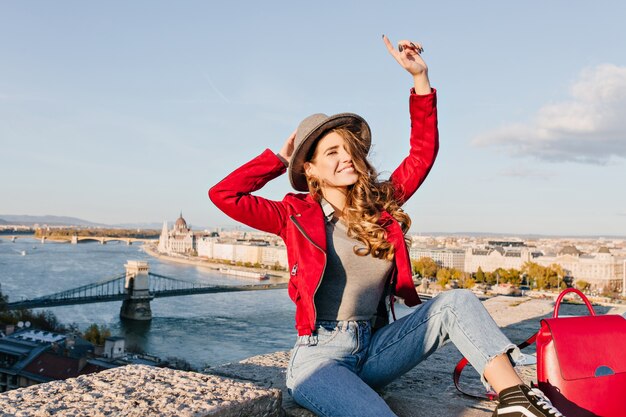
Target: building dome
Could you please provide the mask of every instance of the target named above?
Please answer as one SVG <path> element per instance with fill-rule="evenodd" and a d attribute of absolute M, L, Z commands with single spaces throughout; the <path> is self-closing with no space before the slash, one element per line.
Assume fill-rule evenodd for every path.
<path fill-rule="evenodd" d="M 175 229 L 181 230 L 182 229 L 187 229 L 187 224 L 185 220 L 182 216 L 182 211 L 178 219 L 176 220 L 175 225 Z"/>

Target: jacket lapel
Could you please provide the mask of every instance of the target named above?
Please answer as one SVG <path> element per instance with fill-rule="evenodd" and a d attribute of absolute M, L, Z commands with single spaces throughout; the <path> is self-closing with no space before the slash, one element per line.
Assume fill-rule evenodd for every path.
<path fill-rule="evenodd" d="M 292 216 L 292 220 L 299 228 L 306 238 L 310 240 L 325 252 L 327 248 L 326 241 L 326 231 L 323 212 L 320 204 L 310 198 L 310 196 L 307 196 L 306 201 L 308 204 Z"/>

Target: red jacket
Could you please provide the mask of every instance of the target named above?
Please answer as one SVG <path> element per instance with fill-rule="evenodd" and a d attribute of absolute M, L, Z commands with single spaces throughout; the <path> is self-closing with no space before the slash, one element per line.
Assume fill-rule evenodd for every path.
<path fill-rule="evenodd" d="M 316 314 L 314 296 L 323 275 L 326 263 L 326 242 L 324 216 L 320 204 L 304 193 L 289 193 L 280 201 L 270 200 L 250 194 L 260 189 L 269 181 L 285 173 L 286 167 L 273 151 L 266 149 L 263 153 L 237 169 L 209 190 L 209 197 L 215 205 L 230 217 L 253 228 L 278 235 L 285 241 L 291 274 L 288 290 L 290 296 L 296 305 L 296 327 L 300 336 L 310 334 L 315 330 Z M 424 181 L 434 162 L 438 149 L 438 138 L 436 100 L 436 90 L 427 95 L 410 94 L 411 137 L 409 154 L 392 174 L 391 179 L 396 189 L 396 197 L 400 204 L 406 202 Z M 400 225 L 389 213 L 383 212 L 379 223 L 387 230 L 387 238 L 397 249 L 395 253 L 395 266 L 391 281 L 396 295 L 404 299 L 406 305 L 411 306 L 421 303 L 412 280 L 411 262 Z"/>

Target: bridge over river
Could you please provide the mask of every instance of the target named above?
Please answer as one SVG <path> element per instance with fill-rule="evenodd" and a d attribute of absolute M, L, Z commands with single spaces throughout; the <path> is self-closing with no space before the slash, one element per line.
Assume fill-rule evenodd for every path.
<path fill-rule="evenodd" d="M 150 302 L 154 298 L 226 292 L 269 290 L 287 288 L 287 283 L 242 285 L 208 285 L 186 281 L 149 272 L 148 263 L 143 261 L 127 261 L 125 274 L 75 288 L 36 298 L 8 303 L 7 308 L 13 310 L 19 309 L 42 308 L 70 305 L 118 301 L 122 301 L 120 317 L 135 320 L 148 320 L 152 318 Z"/>
<path fill-rule="evenodd" d="M 159 239 L 153 238 L 140 238 L 132 237 L 110 236 L 80 236 L 76 235 L 60 236 L 62 235 L 47 237 L 49 236 L 43 236 L 39 237 L 32 234 L 21 234 L 17 235 L 0 235 L 0 237 L 7 238 L 14 242 L 19 238 L 30 238 L 39 239 L 43 244 L 47 241 L 60 242 L 65 242 L 73 244 L 77 244 L 83 242 L 95 241 L 105 245 L 108 242 L 112 242 L 117 241 L 131 245 L 135 242 L 148 243 L 157 241 Z"/>

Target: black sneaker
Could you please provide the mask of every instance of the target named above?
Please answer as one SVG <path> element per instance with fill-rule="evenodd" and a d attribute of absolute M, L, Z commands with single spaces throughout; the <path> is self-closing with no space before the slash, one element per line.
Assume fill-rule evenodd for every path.
<path fill-rule="evenodd" d="M 531 388 L 525 385 L 518 385 L 502 390 L 499 395 L 499 403 L 492 416 L 493 417 L 565 417 L 552 404 L 542 391 L 536 388 Z"/>

